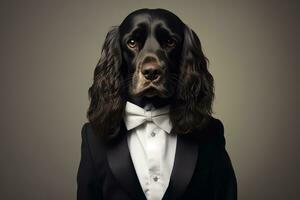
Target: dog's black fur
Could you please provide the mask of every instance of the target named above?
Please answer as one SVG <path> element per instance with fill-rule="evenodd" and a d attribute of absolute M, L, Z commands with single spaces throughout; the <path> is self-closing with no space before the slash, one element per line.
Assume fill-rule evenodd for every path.
<path fill-rule="evenodd" d="M 212 113 L 212 104 L 214 97 L 214 80 L 207 68 L 208 60 L 203 53 L 200 41 L 195 32 L 184 23 L 174 14 L 164 9 L 140 9 L 129 14 L 119 26 L 114 26 L 108 33 L 104 42 L 100 59 L 94 71 L 94 81 L 89 90 L 90 105 L 87 112 L 87 116 L 97 133 L 106 136 L 111 139 L 118 135 L 124 114 L 125 105 L 127 100 L 132 102 L 142 107 L 147 103 L 152 103 L 155 107 L 159 107 L 170 104 L 170 118 L 173 125 L 172 134 L 186 134 L 203 128 L 210 117 Z"/>

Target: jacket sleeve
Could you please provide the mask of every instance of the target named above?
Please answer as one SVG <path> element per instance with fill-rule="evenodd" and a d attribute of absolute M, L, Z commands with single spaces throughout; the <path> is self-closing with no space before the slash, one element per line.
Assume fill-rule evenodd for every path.
<path fill-rule="evenodd" d="M 233 166 L 232 165 L 230 158 L 224 146 L 221 146 L 217 151 L 213 167 L 213 174 L 214 196 L 214 200 L 237 200 L 237 182 Z"/>
<path fill-rule="evenodd" d="M 91 156 L 89 147 L 88 142 L 88 134 L 87 127 L 88 123 L 86 123 L 82 126 L 81 133 L 81 156 L 77 174 L 77 200 L 101 200 L 102 198 L 101 194 L 100 193 L 100 188 L 95 171 L 94 164 Z"/>
<path fill-rule="evenodd" d="M 224 133 L 224 128 L 223 123 L 219 120 L 217 120 L 217 122 L 216 126 L 218 131 L 215 131 L 219 134 L 216 134 L 215 143 L 216 146 L 215 151 L 216 149 L 214 156 L 212 169 L 213 185 L 213 194 L 214 200 L 237 200 L 237 181 L 233 166 L 229 155 L 226 149 L 226 143 Z"/>

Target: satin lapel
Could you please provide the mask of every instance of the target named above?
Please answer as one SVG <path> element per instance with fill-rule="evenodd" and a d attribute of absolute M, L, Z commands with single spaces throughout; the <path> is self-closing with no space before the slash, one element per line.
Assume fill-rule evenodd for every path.
<path fill-rule="evenodd" d="M 177 138 L 177 143 L 176 152 L 173 169 L 172 170 L 170 181 L 167 189 L 164 195 L 163 200 L 174 199 L 178 199 L 182 196 L 186 189 L 193 175 L 197 161 L 198 153 L 198 146 L 196 142 L 188 138 L 187 136 L 183 135 L 178 135 Z"/>
<path fill-rule="evenodd" d="M 108 145 L 107 150 L 107 156 L 109 165 L 114 176 L 121 184 L 129 193 L 132 197 L 133 199 L 142 200 L 146 200 L 146 198 L 143 191 L 138 179 L 130 154 L 127 142 L 127 136 L 126 138 L 127 130 L 124 124 L 122 122 L 121 131 L 121 137 L 116 143 Z"/>

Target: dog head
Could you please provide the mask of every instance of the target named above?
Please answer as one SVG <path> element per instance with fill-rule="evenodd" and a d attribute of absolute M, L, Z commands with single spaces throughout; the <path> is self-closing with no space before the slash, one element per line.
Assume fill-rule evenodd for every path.
<path fill-rule="evenodd" d="M 125 104 L 128 99 L 137 97 L 151 101 L 162 101 L 166 100 L 171 105 L 170 116 L 173 126 L 173 132 L 178 133 L 187 133 L 195 129 L 202 127 L 206 120 L 212 112 L 212 103 L 214 96 L 213 78 L 207 68 L 207 59 L 203 53 L 200 41 L 195 32 L 184 23 L 174 14 L 164 9 L 139 9 L 129 14 L 122 22 L 119 26 L 115 26 L 108 32 L 102 48 L 100 59 L 94 71 L 94 80 L 93 84 L 89 89 L 90 105 L 87 114 L 88 119 L 99 131 L 117 134 L 122 120 Z"/>

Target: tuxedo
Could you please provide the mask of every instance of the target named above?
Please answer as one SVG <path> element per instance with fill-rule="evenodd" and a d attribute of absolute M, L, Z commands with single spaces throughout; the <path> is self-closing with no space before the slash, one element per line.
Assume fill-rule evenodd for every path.
<path fill-rule="evenodd" d="M 174 163 L 169 184 L 165 193 L 162 199 L 167 200 L 179 199 L 186 200 L 237 200 L 237 182 L 233 166 L 225 147 L 224 126 L 220 120 L 210 116 L 208 123 L 202 130 L 183 135 L 177 135 L 177 145 Z M 127 130 L 123 120 L 120 130 L 119 136 L 112 142 L 105 142 L 102 137 L 94 131 L 89 121 L 83 125 L 81 131 L 81 157 L 77 174 L 77 200 L 147 200 L 138 179 L 130 154 L 126 138 Z"/>

